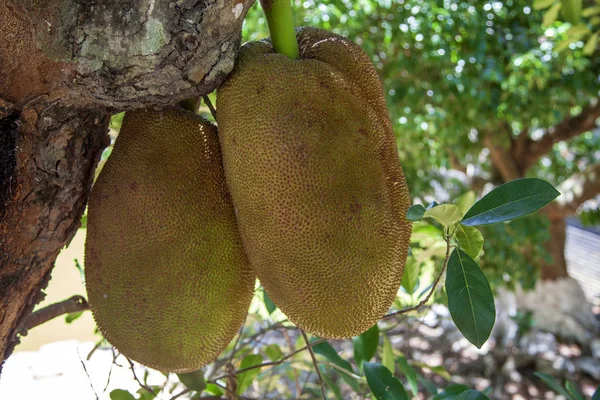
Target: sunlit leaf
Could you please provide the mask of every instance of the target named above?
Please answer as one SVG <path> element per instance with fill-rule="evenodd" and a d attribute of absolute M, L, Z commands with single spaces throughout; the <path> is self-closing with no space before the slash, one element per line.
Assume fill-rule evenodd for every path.
<path fill-rule="evenodd" d="M 521 217 L 534 213 L 554 200 L 560 193 L 550 184 L 543 180 L 535 178 L 523 178 L 508 182 L 492 190 L 472 206 L 464 217 L 461 223 L 468 226 L 490 224 L 512 220 Z"/>
<path fill-rule="evenodd" d="M 246 389 L 250 386 L 252 382 L 260 372 L 260 368 L 257 367 L 241 373 L 237 375 L 238 381 L 238 394 L 244 393 Z M 258 354 L 252 354 L 245 357 L 242 361 L 239 368 L 240 370 L 262 364 L 263 359 L 262 355 Z"/>
<path fill-rule="evenodd" d="M 405 263 L 403 275 L 402 280 L 402 286 L 406 291 L 407 293 L 411 294 L 415 291 L 419 277 L 420 267 L 419 265 L 413 257 L 409 257 Z"/>
<path fill-rule="evenodd" d="M 376 353 L 378 345 L 379 339 L 379 330 L 377 324 L 376 324 L 365 332 L 360 335 L 353 338 L 354 352 L 354 357 L 357 365 L 361 366 L 362 363 L 366 361 L 370 361 Z"/>
<path fill-rule="evenodd" d="M 565 388 L 571 396 L 572 400 L 585 400 L 582 394 L 581 394 L 577 388 L 570 380 L 566 380 L 565 384 Z"/>
<path fill-rule="evenodd" d="M 475 259 L 479 255 L 483 248 L 484 243 L 484 239 L 482 234 L 476 227 L 470 226 L 466 226 L 459 224 L 456 231 L 456 239 L 460 246 L 460 249 L 466 253 L 472 258 Z"/>
<path fill-rule="evenodd" d="M 208 383 L 206 388 L 205 391 L 206 392 L 212 395 L 217 396 L 221 396 L 224 394 L 222 389 L 217 385 L 212 383 Z"/>
<path fill-rule="evenodd" d="M 444 226 L 447 227 L 453 226 L 455 224 L 460 221 L 463 216 L 459 209 L 457 205 L 451 204 L 442 204 L 429 209 L 425 212 L 423 216 L 425 218 L 430 218 L 434 220 Z"/>
<path fill-rule="evenodd" d="M 270 344 L 264 348 L 264 352 L 268 358 L 272 361 L 276 361 L 282 358 L 283 356 L 283 351 L 282 353 L 280 346 L 277 344 L 273 343 L 271 344 Z"/>
<path fill-rule="evenodd" d="M 418 396 L 418 386 L 417 373 L 413 368 L 407 361 L 405 357 L 398 357 L 397 359 L 400 371 L 404 374 L 408 381 L 411 390 L 414 396 Z"/>
<path fill-rule="evenodd" d="M 547 8 L 551 6 L 556 0 L 534 0 L 533 4 L 533 8 L 537 10 L 539 10 Z"/>
<path fill-rule="evenodd" d="M 590 33 L 590 31 L 588 27 L 584 24 L 581 24 L 573 26 L 566 31 L 567 35 L 574 36 L 582 36 L 586 34 Z"/>
<path fill-rule="evenodd" d="M 464 215 L 472 206 L 475 203 L 476 199 L 476 195 L 474 191 L 470 190 L 458 197 L 458 198 L 455 202 L 455 203 L 459 209 L 460 212 Z"/>
<path fill-rule="evenodd" d="M 365 362 L 364 367 L 365 374 L 369 387 L 377 400 L 410 400 L 401 382 L 391 374 L 391 372 L 383 365 L 375 363 Z"/>
<path fill-rule="evenodd" d="M 76 320 L 83 315 L 83 311 L 78 311 L 76 312 L 70 313 L 66 315 L 65 320 L 66 323 L 69 324 Z"/>
<path fill-rule="evenodd" d="M 560 11 L 561 7 L 561 3 L 557 2 L 544 13 L 543 18 L 542 25 L 546 27 L 552 24 L 557 19 L 559 11 Z"/>
<path fill-rule="evenodd" d="M 454 323 L 464 336 L 472 343 L 480 349 L 490 335 L 495 319 L 495 308 L 493 295 L 486 277 L 474 260 L 461 250 L 455 249 L 452 253 L 449 260 L 445 286 L 448 298 L 448 307 Z"/>
<path fill-rule="evenodd" d="M 273 313 L 276 309 L 277 307 L 270 298 L 265 290 L 263 288 L 263 298 L 265 306 L 269 315 Z"/>
<path fill-rule="evenodd" d="M 588 18 L 586 17 L 590 17 L 594 15 L 600 14 L 600 6 L 594 6 L 586 8 L 582 11 L 582 16 Z"/>
<path fill-rule="evenodd" d="M 587 55 L 592 55 L 595 51 L 597 47 L 599 35 L 600 35 L 600 32 L 595 33 L 589 37 L 583 49 L 583 53 Z"/>
<path fill-rule="evenodd" d="M 395 362 L 393 350 L 391 343 L 387 335 L 383 335 L 382 358 L 382 363 L 393 375 L 395 372 Z"/>
<path fill-rule="evenodd" d="M 408 210 L 406 214 L 407 219 L 414 222 L 418 221 L 422 219 L 423 215 L 426 211 L 425 207 L 419 204 L 418 204 L 411 206 Z"/>
<path fill-rule="evenodd" d="M 110 399 L 113 400 L 136 400 L 136 398 L 130 393 L 129 392 L 122 389 L 116 389 L 110 392 Z"/>
<path fill-rule="evenodd" d="M 561 9 L 561 13 L 566 21 L 572 24 L 577 24 L 580 20 L 582 5 L 582 0 L 561 0 L 562 7 Z"/>

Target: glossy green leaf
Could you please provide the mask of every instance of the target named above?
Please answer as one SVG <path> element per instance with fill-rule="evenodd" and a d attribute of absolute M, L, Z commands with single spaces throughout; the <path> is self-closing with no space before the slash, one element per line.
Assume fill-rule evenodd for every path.
<path fill-rule="evenodd" d="M 490 224 L 512 220 L 534 213 L 554 200 L 560 193 L 551 185 L 547 182 L 543 180 L 535 178 L 523 178 L 508 182 L 492 190 L 471 207 L 461 222 L 464 225 L 469 226 Z"/>
<path fill-rule="evenodd" d="M 556 393 L 565 396 L 566 398 L 570 398 L 570 396 L 566 389 L 563 388 L 555 378 L 550 375 L 546 373 L 538 372 L 534 372 L 533 376 L 534 375 L 540 379 L 552 390 Z"/>
<path fill-rule="evenodd" d="M 205 391 L 206 392 L 212 395 L 217 396 L 222 396 L 224 393 L 222 389 L 217 385 L 212 383 L 208 383 L 206 388 Z"/>
<path fill-rule="evenodd" d="M 113 400 L 136 400 L 136 398 L 130 393 L 129 392 L 122 389 L 116 389 L 110 392 L 110 399 Z"/>
<path fill-rule="evenodd" d="M 349 361 L 343 359 L 333 347 L 327 342 L 322 342 L 312 347 L 313 351 L 317 354 L 322 356 L 332 363 L 343 369 L 348 371 L 349 373 L 354 374 L 354 372 L 351 365 Z M 344 381 L 350 385 L 355 391 L 359 391 L 359 386 L 357 380 L 351 376 L 340 371 L 340 375 Z"/>
<path fill-rule="evenodd" d="M 455 399 L 457 395 L 469 390 L 468 386 L 461 384 L 449 384 L 442 393 L 436 394 L 431 400 L 451 400 Z"/>
<path fill-rule="evenodd" d="M 269 315 L 273 313 L 277 308 L 277 307 L 270 298 L 265 290 L 263 288 L 263 298 L 265 306 Z"/>
<path fill-rule="evenodd" d="M 407 211 L 406 216 L 409 221 L 411 221 L 415 222 L 421 220 L 423 217 L 423 215 L 426 211 L 425 207 L 419 204 L 418 204 L 411 206 Z"/>
<path fill-rule="evenodd" d="M 474 390 L 466 390 L 454 398 L 454 400 L 489 400 L 489 398 L 484 394 L 478 391 Z"/>
<path fill-rule="evenodd" d="M 544 13 L 543 18 L 542 24 L 544 27 L 548 27 L 550 25 L 554 22 L 555 22 L 558 17 L 558 14 L 561 8 L 561 3 L 557 2 Z"/>
<path fill-rule="evenodd" d="M 180 381 L 189 389 L 195 391 L 201 392 L 206 388 L 206 384 L 204 376 L 204 371 L 202 369 L 187 373 L 178 373 L 177 375 Z"/>
<path fill-rule="evenodd" d="M 382 357 L 381 355 L 382 364 L 393 374 L 395 374 L 395 362 L 393 350 L 391 343 L 387 335 L 383 335 Z"/>
<path fill-rule="evenodd" d="M 241 373 L 237 375 L 238 381 L 238 394 L 244 393 L 246 389 L 250 386 L 252 382 L 260 372 L 261 368 L 257 367 Z M 262 355 L 258 354 L 252 354 L 245 357 L 242 361 L 240 365 L 240 370 L 261 364 L 263 360 Z"/>
<path fill-rule="evenodd" d="M 402 280 L 402 287 L 410 294 L 414 293 L 415 289 L 416 289 L 420 270 L 420 266 L 413 257 L 409 257 L 405 263 L 403 275 Z"/>
<path fill-rule="evenodd" d="M 460 196 L 459 196 L 455 202 L 460 211 L 463 215 L 470 209 L 475 202 L 476 200 L 476 195 L 474 191 L 470 190 L 471 191 L 466 192 Z"/>
<path fill-rule="evenodd" d="M 486 277 L 476 262 L 463 251 L 455 248 L 449 259 L 445 285 L 448 298 L 448 307 L 454 323 L 464 336 L 472 343 L 480 349 L 488 338 L 495 322 L 495 308 L 493 295 Z"/>
<path fill-rule="evenodd" d="M 600 33 L 600 32 L 595 32 L 594 34 L 589 37 L 583 49 L 583 53 L 587 55 L 592 55 L 596 50 Z"/>
<path fill-rule="evenodd" d="M 466 226 L 459 224 L 456 231 L 456 239 L 459 245 L 461 250 L 468 254 L 471 258 L 475 259 L 479 255 L 483 248 L 484 243 L 484 239 L 482 234 L 476 227 L 470 226 Z"/>
<path fill-rule="evenodd" d="M 570 395 L 573 400 L 585 400 L 583 396 L 572 382 L 568 380 L 566 380 L 565 384 L 565 388 Z"/>
<path fill-rule="evenodd" d="M 451 204 L 442 204 L 429 209 L 425 212 L 423 216 L 425 218 L 430 218 L 434 220 L 442 225 L 446 227 L 452 226 L 461 220 L 463 216 L 459 209 L 457 205 Z"/>
<path fill-rule="evenodd" d="M 402 384 L 398 379 L 394 377 L 388 369 L 382 365 L 377 363 L 365 362 L 364 367 L 365 374 L 369 387 L 377 400 L 410 400 Z"/>
<path fill-rule="evenodd" d="M 547 8 L 551 6 L 556 0 L 534 0 L 533 4 L 533 8 L 537 10 L 539 10 Z"/>
<path fill-rule="evenodd" d="M 401 357 L 403 356 L 397 358 L 398 363 L 400 370 L 408 380 L 409 386 L 414 396 L 418 396 L 418 385 L 417 374 L 413 367 L 409 364 L 405 357 Z"/>
<path fill-rule="evenodd" d="M 353 338 L 354 352 L 354 357 L 356 362 L 360 367 L 363 362 L 370 361 L 376 353 L 378 345 L 379 339 L 379 330 L 377 324 L 376 324 L 368 330 L 362 334 Z"/>
<path fill-rule="evenodd" d="M 270 344 L 264 348 L 264 352 L 270 361 L 277 361 L 283 357 L 283 353 L 281 350 L 280 346 L 274 343 L 273 343 L 271 344 Z"/>

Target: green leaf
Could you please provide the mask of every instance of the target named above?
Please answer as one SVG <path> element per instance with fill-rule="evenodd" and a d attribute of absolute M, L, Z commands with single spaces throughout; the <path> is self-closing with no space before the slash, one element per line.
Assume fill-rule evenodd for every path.
<path fill-rule="evenodd" d="M 386 334 L 383 336 L 382 359 L 382 364 L 393 374 L 395 374 L 395 363 L 393 349 L 390 341 Z"/>
<path fill-rule="evenodd" d="M 416 288 L 419 276 L 420 267 L 416 261 L 413 257 L 409 257 L 406 262 L 404 269 L 402 280 L 402 286 L 408 294 L 413 294 Z"/>
<path fill-rule="evenodd" d="M 566 379 L 565 386 L 565 387 L 568 392 L 571 396 L 572 399 L 577 400 L 585 400 L 584 398 L 577 388 L 571 381 L 567 380 Z"/>
<path fill-rule="evenodd" d="M 590 31 L 588 27 L 584 24 L 578 24 L 580 25 L 575 25 L 568 29 L 566 33 L 568 35 L 573 36 L 577 36 L 577 37 L 585 35 L 589 33 L 590 33 Z"/>
<path fill-rule="evenodd" d="M 81 224 L 79 228 L 80 229 L 86 229 L 87 227 L 87 213 L 81 217 Z"/>
<path fill-rule="evenodd" d="M 263 288 L 263 298 L 265 306 L 270 316 L 277 308 L 277 307 L 270 298 L 265 290 Z"/>
<path fill-rule="evenodd" d="M 255 377 L 261 372 L 259 367 L 241 373 L 237 375 L 238 381 L 238 394 L 244 393 L 246 389 L 250 386 Z M 263 360 L 262 355 L 258 354 L 252 354 L 245 357 L 242 361 L 240 365 L 240 370 L 261 364 Z"/>
<path fill-rule="evenodd" d="M 426 368 L 430 370 L 432 372 L 440 376 L 446 380 L 451 381 L 452 378 L 450 374 L 442 365 L 436 366 L 431 366 L 425 363 L 419 362 L 413 362 L 413 366 L 414 365 L 421 368 Z"/>
<path fill-rule="evenodd" d="M 321 376 L 324 382 L 332 391 L 336 400 L 343 400 L 343 397 L 339 387 L 332 379 L 329 375 L 333 372 L 324 367 L 323 365 L 320 365 L 319 368 L 321 372 Z"/>
<path fill-rule="evenodd" d="M 459 245 L 461 250 L 468 254 L 471 258 L 475 259 L 479 255 L 483 248 L 484 242 L 484 238 L 480 231 L 476 228 L 472 226 L 466 226 L 459 224 L 456 231 L 456 239 Z"/>
<path fill-rule="evenodd" d="M 277 361 L 283 357 L 283 353 L 279 345 L 273 343 L 265 347 L 264 351 L 269 360 L 273 361 Z"/>
<path fill-rule="evenodd" d="M 420 220 L 423 218 L 423 214 L 427 211 L 423 205 L 417 204 L 412 206 L 407 210 L 406 216 L 409 221 L 411 221 L 415 222 Z"/>
<path fill-rule="evenodd" d="M 446 278 L 446 290 L 448 298 L 448 307 L 454 323 L 464 336 L 472 343 L 479 348 L 484 344 L 490 334 L 495 321 L 495 308 L 493 295 L 486 277 L 476 262 L 464 252 L 459 249 L 455 249 L 450 256 Z"/>
<path fill-rule="evenodd" d="M 177 375 L 179 379 L 185 386 L 187 388 L 191 390 L 201 392 L 206 388 L 206 384 L 204 376 L 204 371 L 201 369 L 195 371 L 187 373 L 178 373 Z"/>
<path fill-rule="evenodd" d="M 434 395 L 436 394 L 438 390 L 436 385 L 431 381 L 427 379 L 420 375 L 418 377 L 419 382 L 423 385 L 423 386 L 430 394 Z"/>
<path fill-rule="evenodd" d="M 391 373 L 387 368 L 380 364 L 376 363 L 364 362 L 364 368 L 365 374 L 369 387 L 377 400 L 410 400 L 401 382 L 391 374 Z"/>
<path fill-rule="evenodd" d="M 220 387 L 217 385 L 212 383 L 208 383 L 206 387 L 205 392 L 215 396 L 221 396 L 224 394 Z"/>
<path fill-rule="evenodd" d="M 534 376 L 538 377 L 540 379 L 552 390 L 556 393 L 565 396 L 566 398 L 570 398 L 569 393 L 557 382 L 555 378 L 550 375 L 546 373 L 538 372 L 534 372 Z"/>
<path fill-rule="evenodd" d="M 434 220 L 444 226 L 447 227 L 453 226 L 455 224 L 460 221 L 463 216 L 459 209 L 457 205 L 451 204 L 442 204 L 429 209 L 425 212 L 423 216 L 425 218 L 430 218 Z"/>
<path fill-rule="evenodd" d="M 594 15 L 600 14 L 600 6 L 592 6 L 594 7 L 589 7 L 584 9 L 582 12 L 582 16 L 588 18 L 586 17 L 590 17 Z"/>
<path fill-rule="evenodd" d="M 400 370 L 406 377 L 408 381 L 411 390 L 414 396 L 418 396 L 418 385 L 417 374 L 411 365 L 407 362 L 406 358 L 401 356 L 397 358 Z"/>
<path fill-rule="evenodd" d="M 376 324 L 368 330 L 362 334 L 353 338 L 354 350 L 354 357 L 357 364 L 360 367 L 362 363 L 371 360 L 376 353 L 378 345 L 379 337 L 379 330 L 377 324 Z"/>
<path fill-rule="evenodd" d="M 341 368 L 348 371 L 349 373 L 354 374 L 351 364 L 346 360 L 342 359 L 335 349 L 327 342 L 322 342 L 312 347 L 313 351 L 317 354 L 325 357 L 327 360 Z M 343 379 L 353 388 L 355 392 L 359 390 L 358 381 L 351 376 L 342 372 L 340 374 Z"/>
<path fill-rule="evenodd" d="M 78 311 L 76 312 L 70 313 L 66 315 L 65 320 L 66 323 L 69 324 L 78 319 L 83 313 L 83 311 Z"/>
<path fill-rule="evenodd" d="M 110 399 L 113 400 L 136 400 L 134 396 L 130 393 L 129 392 L 122 389 L 116 389 L 110 392 Z"/>
<path fill-rule="evenodd" d="M 592 55 L 595 51 L 597 47 L 599 35 L 600 35 L 600 32 L 597 32 L 590 36 L 590 37 L 587 41 L 582 51 L 586 55 Z"/>
<path fill-rule="evenodd" d="M 534 0 L 533 7 L 535 10 L 539 10 L 547 8 L 551 6 L 556 0 Z"/>
<path fill-rule="evenodd" d="M 462 384 L 449 384 L 444 390 L 443 392 L 438 394 L 434 396 L 432 400 L 448 400 L 455 399 L 457 395 L 469 390 L 469 388 Z"/>
<path fill-rule="evenodd" d="M 575 38 L 569 38 L 559 42 L 554 46 L 553 50 L 558 53 L 559 53 L 563 51 L 568 48 L 569 45 L 578 40 Z"/>
<path fill-rule="evenodd" d="M 547 182 L 536 178 L 523 178 L 508 182 L 494 189 L 486 195 L 471 207 L 461 222 L 464 225 L 468 226 L 490 224 L 507 221 L 528 215 L 537 211 L 548 204 L 561 194 L 551 185 Z"/>
<path fill-rule="evenodd" d="M 547 27 L 553 23 L 557 19 L 559 11 L 560 11 L 561 7 L 561 3 L 557 2 L 544 13 L 543 17 L 542 26 Z"/>
<path fill-rule="evenodd" d="M 566 21 L 574 25 L 578 23 L 580 19 L 582 6 L 582 0 L 561 0 L 562 7 L 561 12 Z"/>
<path fill-rule="evenodd" d="M 474 390 L 466 390 L 468 391 L 464 391 L 454 398 L 456 400 L 489 400 L 489 398 L 484 394 L 478 391 Z"/>
<path fill-rule="evenodd" d="M 474 191 L 471 190 L 461 195 L 455 202 L 461 213 L 464 215 L 468 210 L 474 204 L 476 200 L 476 195 Z"/>
<path fill-rule="evenodd" d="M 600 387 L 599 385 L 592 396 L 592 399 L 590 400 L 600 400 Z"/>

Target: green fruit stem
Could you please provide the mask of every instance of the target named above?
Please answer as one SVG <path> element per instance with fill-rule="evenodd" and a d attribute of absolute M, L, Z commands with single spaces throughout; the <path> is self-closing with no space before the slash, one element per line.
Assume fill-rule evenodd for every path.
<path fill-rule="evenodd" d="M 260 0 L 261 5 L 266 16 L 269 28 L 272 43 L 274 50 L 278 53 L 283 54 L 293 59 L 299 58 L 299 51 L 294 26 L 290 0 Z"/>

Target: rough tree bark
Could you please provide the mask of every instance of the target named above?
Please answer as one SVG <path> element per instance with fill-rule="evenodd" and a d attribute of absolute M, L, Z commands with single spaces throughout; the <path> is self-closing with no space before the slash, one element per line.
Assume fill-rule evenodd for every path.
<path fill-rule="evenodd" d="M 595 103 L 585 108 L 580 114 L 568 117 L 555 126 L 548 129 L 546 133 L 538 140 L 532 140 L 529 135 L 529 129 L 524 129 L 513 141 L 511 132 L 502 132 L 498 135 L 489 134 L 484 137 L 484 143 L 490 152 L 490 157 L 494 168 L 498 171 L 504 182 L 524 177 L 532 166 L 551 151 L 554 144 L 571 139 L 586 132 L 597 128 L 597 121 L 600 116 L 600 98 Z M 548 218 L 550 222 L 549 234 L 550 238 L 545 245 L 548 252 L 552 257 L 552 262 L 542 265 L 541 272 L 541 280 L 553 280 L 569 277 L 564 252 L 566 240 L 566 227 L 565 218 L 575 213 L 580 205 L 600 194 L 600 164 L 590 165 L 586 171 L 572 177 L 559 190 L 564 194 L 559 200 L 546 207 L 542 211 Z"/>
<path fill-rule="evenodd" d="M 108 143 L 107 128 L 110 113 L 144 106 L 163 106 L 210 92 L 220 84 L 232 68 L 239 44 L 243 18 L 254 0 L 180 0 L 176 1 L 134 0 L 107 0 L 100 2 L 77 0 L 0 0 L 0 369 L 18 342 L 18 332 L 36 304 L 41 300 L 58 251 L 70 241 L 79 226 L 100 154 Z"/>

